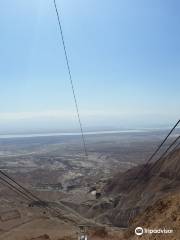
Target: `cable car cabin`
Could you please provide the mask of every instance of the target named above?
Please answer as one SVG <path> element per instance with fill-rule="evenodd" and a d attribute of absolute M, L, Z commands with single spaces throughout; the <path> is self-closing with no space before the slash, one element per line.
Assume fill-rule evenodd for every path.
<path fill-rule="evenodd" d="M 88 226 L 84 225 L 79 225 L 79 227 L 78 240 L 88 240 Z"/>

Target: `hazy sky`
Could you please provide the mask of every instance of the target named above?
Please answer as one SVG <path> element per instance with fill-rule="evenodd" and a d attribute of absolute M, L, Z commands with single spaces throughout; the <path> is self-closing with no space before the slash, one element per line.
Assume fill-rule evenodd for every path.
<path fill-rule="evenodd" d="M 74 83 L 77 94 L 82 121 L 85 126 L 113 126 L 118 127 L 147 126 L 174 123 L 180 116 L 180 30 L 179 26 L 180 20 L 180 1 L 176 0 L 91 0 L 57 0 L 57 4 L 60 11 Z M 41 129 L 60 129 L 64 127 L 73 128 L 78 126 L 76 116 L 72 94 L 68 78 L 62 46 L 59 35 L 57 21 L 53 5 L 53 0 L 33 0 L 29 1 L 15 0 L 1 1 L 0 14 L 0 109 L 0 131 L 6 130 Z"/>

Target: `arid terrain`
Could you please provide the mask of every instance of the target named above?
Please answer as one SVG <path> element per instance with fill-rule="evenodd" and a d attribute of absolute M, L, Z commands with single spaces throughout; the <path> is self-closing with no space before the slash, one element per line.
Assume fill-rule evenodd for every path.
<path fill-rule="evenodd" d="M 26 188 L 39 198 L 46 202 L 48 206 L 39 206 L 37 202 L 29 201 L 13 191 L 0 179 L 0 239 L 5 240 L 43 240 L 47 239 L 56 240 L 66 240 L 77 239 L 79 229 L 78 225 L 87 225 L 89 239 L 138 239 L 134 234 L 135 226 L 150 227 L 169 227 L 174 229 L 174 234 L 165 238 L 157 238 L 153 236 L 144 239 L 180 239 L 178 228 L 180 227 L 179 209 L 180 177 L 180 153 L 178 149 L 164 158 L 143 168 L 145 162 L 167 133 L 166 129 L 153 131 L 125 132 L 118 133 L 86 135 L 86 140 L 88 152 L 88 157 L 84 157 L 82 150 L 81 136 L 59 136 L 12 138 L 0 138 L 0 169 Z M 176 136 L 176 132 L 164 146 L 165 149 Z"/>

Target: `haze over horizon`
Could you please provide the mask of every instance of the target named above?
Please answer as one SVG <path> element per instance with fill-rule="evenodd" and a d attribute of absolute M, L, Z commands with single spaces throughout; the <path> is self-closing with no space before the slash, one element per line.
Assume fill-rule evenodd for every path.
<path fill-rule="evenodd" d="M 179 118 L 180 103 L 179 99 L 180 79 L 180 31 L 179 27 L 180 17 L 179 13 L 180 2 L 176 0 L 171 1 L 155 0 L 151 1 L 113 0 L 108 2 L 91 0 L 65 1 L 56 0 L 61 14 L 62 23 L 76 92 L 83 125 L 85 130 L 91 128 L 108 129 L 155 127 L 172 126 Z M 0 103 L 0 133 L 49 131 L 78 129 L 78 124 L 71 89 L 68 78 L 63 50 L 59 35 L 57 21 L 52 1 L 34 0 L 29 2 L 17 0 L 2 2 L 0 12 L 1 45 L 0 70 L 0 82 L 1 86 Z"/>

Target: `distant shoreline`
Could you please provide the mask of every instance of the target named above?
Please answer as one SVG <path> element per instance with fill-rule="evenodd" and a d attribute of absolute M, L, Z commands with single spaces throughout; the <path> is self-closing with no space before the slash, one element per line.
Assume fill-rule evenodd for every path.
<path fill-rule="evenodd" d="M 82 134 L 79 132 L 61 132 L 57 133 L 42 133 L 24 134 L 4 134 L 0 135 L 0 139 L 17 138 L 24 138 L 39 137 L 43 137 L 66 136 L 79 136 Z M 133 129 L 129 130 L 115 130 L 97 131 L 92 131 L 84 132 L 84 135 L 99 135 L 108 134 L 125 133 L 137 133 L 150 132 L 155 131 L 166 130 L 168 129 Z"/>

